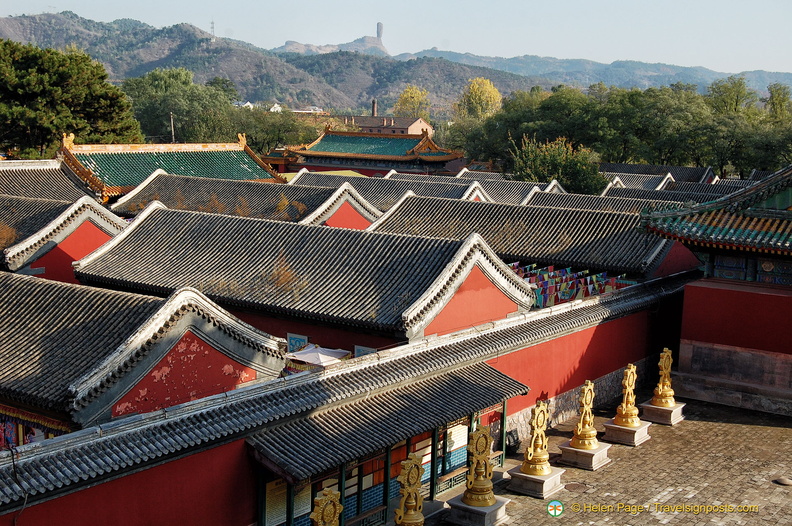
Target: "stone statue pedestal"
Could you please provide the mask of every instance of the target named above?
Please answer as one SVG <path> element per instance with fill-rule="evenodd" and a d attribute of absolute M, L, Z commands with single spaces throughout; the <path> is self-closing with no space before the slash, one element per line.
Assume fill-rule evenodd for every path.
<path fill-rule="evenodd" d="M 651 422 L 660 424 L 673 426 L 684 419 L 682 412 L 683 408 L 686 404 L 682 403 L 677 403 L 672 407 L 662 407 L 652 405 L 648 402 L 640 405 L 642 412 L 641 419 Z"/>
<path fill-rule="evenodd" d="M 520 465 L 508 471 L 511 478 L 508 489 L 513 492 L 541 499 L 546 499 L 561 490 L 564 486 L 561 482 L 561 475 L 567 470 L 550 466 L 551 473 L 547 475 L 530 475 L 520 471 Z"/>
<path fill-rule="evenodd" d="M 612 444 L 602 443 L 595 449 L 586 450 L 574 448 L 570 446 L 570 441 L 566 441 L 558 447 L 562 453 L 559 463 L 570 466 L 593 471 L 605 466 L 613 460 L 607 457 L 607 453 Z"/>
<path fill-rule="evenodd" d="M 495 526 L 507 521 L 509 517 L 506 513 L 506 505 L 511 499 L 495 496 L 496 503 L 493 506 L 483 507 L 470 506 L 462 502 L 463 495 L 459 495 L 446 502 L 450 507 L 448 514 L 444 517 L 444 521 L 463 526 Z"/>
<path fill-rule="evenodd" d="M 635 447 L 647 441 L 651 438 L 648 433 L 648 429 L 651 424 L 650 422 L 640 421 L 640 426 L 636 427 L 628 427 L 615 424 L 613 418 L 603 424 L 606 430 L 603 440 L 628 446 Z"/>

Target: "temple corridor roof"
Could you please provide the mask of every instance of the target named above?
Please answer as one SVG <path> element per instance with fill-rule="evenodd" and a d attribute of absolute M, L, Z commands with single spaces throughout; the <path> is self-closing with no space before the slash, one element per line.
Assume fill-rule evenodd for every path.
<path fill-rule="evenodd" d="M 498 255 L 505 260 L 582 269 L 599 269 L 647 276 L 670 249 L 670 244 L 658 244 L 638 229 L 639 215 L 626 213 L 475 202 L 410 196 L 404 199 L 369 227 L 374 231 L 438 237 L 463 238 L 475 232 L 481 235 Z"/>

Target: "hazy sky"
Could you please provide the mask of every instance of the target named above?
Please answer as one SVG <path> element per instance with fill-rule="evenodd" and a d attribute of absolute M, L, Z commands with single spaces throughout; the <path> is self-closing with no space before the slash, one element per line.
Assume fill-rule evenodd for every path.
<path fill-rule="evenodd" d="M 216 36 L 242 40 L 266 49 L 282 46 L 287 39 L 309 44 L 335 44 L 349 42 L 364 35 L 375 36 L 377 21 L 384 24 L 383 43 L 392 55 L 436 47 L 445 50 L 491 56 L 512 57 L 526 54 L 562 58 L 582 58 L 607 63 L 617 60 L 632 60 L 688 66 L 700 66 L 726 73 L 759 70 L 792 72 L 792 0 L 568 0 L 560 2 L 528 0 L 441 0 L 417 1 L 323 0 L 239 2 L 198 0 L 136 0 L 124 3 L 105 0 L 30 0 L 23 2 L 4 0 L 0 3 L 0 17 L 70 10 L 85 18 L 104 22 L 130 17 L 160 28 L 185 22 L 210 32 L 213 21 Z"/>

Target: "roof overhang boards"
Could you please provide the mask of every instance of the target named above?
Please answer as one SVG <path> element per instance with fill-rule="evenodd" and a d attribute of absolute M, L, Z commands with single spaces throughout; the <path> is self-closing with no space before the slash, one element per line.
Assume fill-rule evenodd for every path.
<path fill-rule="evenodd" d="M 535 295 L 532 289 L 496 255 L 479 234 L 474 233 L 469 236 L 443 271 L 422 296 L 403 312 L 402 317 L 407 336 L 410 340 L 424 336 L 424 330 L 449 302 L 471 272 L 477 266 L 494 285 L 518 306 L 518 312 L 528 311 L 534 303 Z"/>
<path fill-rule="evenodd" d="M 40 257 L 69 236 L 85 221 L 89 221 L 112 238 L 124 229 L 128 225 L 125 221 L 101 206 L 92 198 L 86 196 L 81 198 L 48 224 L 33 235 L 8 248 L 3 251 L 3 256 L 9 271 L 17 271 Z"/>
<path fill-rule="evenodd" d="M 299 224 L 310 225 L 321 225 L 331 217 L 341 208 L 344 203 L 347 203 L 364 218 L 371 223 L 377 220 L 383 213 L 371 204 L 357 192 L 349 182 L 344 182 L 333 194 L 330 198 L 313 212 L 300 221 Z"/>
<path fill-rule="evenodd" d="M 182 288 L 173 293 L 164 305 L 133 334 L 89 374 L 75 381 L 69 388 L 72 398 L 72 418 L 84 427 L 109 420 L 113 405 L 148 374 L 151 370 L 189 330 L 199 338 L 235 360 L 262 373 L 264 378 L 275 378 L 281 371 L 284 363 L 285 341 L 257 330 L 235 318 L 218 306 L 197 290 L 190 288 Z"/>

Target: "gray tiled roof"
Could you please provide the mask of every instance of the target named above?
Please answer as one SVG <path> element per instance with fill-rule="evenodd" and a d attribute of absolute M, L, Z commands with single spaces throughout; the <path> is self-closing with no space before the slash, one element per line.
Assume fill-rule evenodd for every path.
<path fill-rule="evenodd" d="M 712 184 L 722 186 L 728 186 L 734 189 L 733 191 L 750 186 L 756 182 L 756 180 L 744 179 L 735 179 L 727 178 L 725 179 L 719 179 Z"/>
<path fill-rule="evenodd" d="M 11 230 L 12 235 L 3 238 L 6 242 L 5 246 L 0 246 L 0 249 L 4 249 L 27 238 L 40 230 L 72 206 L 72 202 L 46 199 L 0 195 L 0 223 Z"/>
<path fill-rule="evenodd" d="M 325 412 L 315 413 L 260 431 L 247 439 L 257 452 L 278 466 L 284 475 L 296 482 L 340 465 L 353 458 L 357 458 L 508 399 L 527 393 L 527 387 L 483 363 L 447 372 L 440 372 L 436 375 L 382 392 Z"/>
<path fill-rule="evenodd" d="M 337 188 L 346 182 L 352 185 L 360 194 L 366 200 L 379 209 L 385 211 L 395 204 L 407 191 L 411 191 L 417 195 L 455 199 L 461 199 L 466 196 L 469 186 L 451 183 L 442 183 L 398 180 L 378 178 L 335 175 L 324 174 L 315 172 L 308 172 L 300 175 L 291 180 L 290 184 L 305 186 L 312 186 Z"/>
<path fill-rule="evenodd" d="M 745 187 L 744 185 L 725 182 L 718 184 L 713 184 L 686 182 L 671 182 L 661 191 L 678 192 L 685 192 L 693 194 L 704 194 L 712 196 L 714 198 L 728 194 Z"/>
<path fill-rule="evenodd" d="M 466 338 L 441 339 L 434 342 L 421 342 L 355 359 L 320 373 L 307 373 L 284 380 L 240 389 L 150 414 L 129 417 L 43 442 L 20 447 L 14 452 L 0 450 L 0 512 L 19 508 L 25 500 L 30 504 L 62 491 L 75 490 L 155 465 L 169 459 L 251 435 L 282 418 L 299 415 L 371 392 L 407 385 L 413 379 L 452 370 L 500 356 L 574 331 L 581 330 L 643 310 L 669 296 L 680 292 L 692 276 L 675 276 L 627 288 L 610 295 L 555 307 L 551 315 L 541 311 L 525 313 L 524 317 L 503 322 L 488 330 L 470 330 Z M 370 435 L 360 435 L 360 446 L 364 447 Z"/>
<path fill-rule="evenodd" d="M 604 192 L 604 196 L 651 200 L 658 201 L 691 202 L 706 202 L 717 198 L 718 194 L 701 193 L 681 191 L 657 190 L 646 190 L 630 188 L 624 188 L 610 187 Z"/>
<path fill-rule="evenodd" d="M 28 197 L 43 198 L 73 202 L 87 195 L 91 195 L 84 183 L 75 176 L 58 161 L 49 160 L 45 161 L 6 161 L 0 162 L 0 194 Z"/>
<path fill-rule="evenodd" d="M 111 237 L 115 235 L 125 228 L 127 222 L 110 212 L 91 197 L 84 196 L 74 202 L 51 201 L 31 198 L 4 196 L 0 195 L 0 223 L 7 229 L 0 247 L 3 251 L 0 261 L 0 268 L 13 271 L 19 271 L 51 250 L 77 230 L 82 224 L 89 223 Z"/>
<path fill-rule="evenodd" d="M 663 175 L 670 173 L 677 182 L 702 182 L 713 175 L 711 167 L 687 167 L 667 165 L 655 165 L 622 163 L 600 163 L 599 170 L 602 173 L 634 174 L 653 175 Z"/>
<path fill-rule="evenodd" d="M 544 190 L 548 187 L 548 183 L 536 183 L 524 181 L 516 181 L 492 178 L 493 179 L 483 179 L 478 181 L 481 186 L 487 194 L 493 201 L 502 203 L 521 204 L 530 193 L 534 189 Z M 397 174 L 390 175 L 389 179 L 394 180 L 401 180 L 419 182 L 435 182 L 464 185 L 469 186 L 474 179 L 470 178 L 460 177 L 437 176 L 408 174 Z M 416 192 L 416 195 L 423 195 Z"/>
<path fill-rule="evenodd" d="M 57 413 L 61 420 L 82 425 L 111 418 L 110 406 L 168 352 L 187 329 L 209 339 L 218 350 L 256 370 L 258 380 L 275 378 L 283 369 L 285 341 L 256 330 L 231 316 L 193 289 L 179 289 L 167 299 L 69 284 L 0 272 L 0 396 L 5 402 L 20 403 L 49 414 Z"/>
<path fill-rule="evenodd" d="M 114 212 L 129 216 L 137 215 L 152 201 L 159 201 L 169 208 L 177 209 L 209 212 L 286 221 L 298 221 L 315 210 L 332 196 L 333 189 L 291 185 L 176 175 L 157 173 L 124 197 L 111 207 Z"/>
<path fill-rule="evenodd" d="M 406 234 L 463 238 L 473 232 L 480 234 L 498 255 L 505 260 L 594 270 L 598 269 L 642 275 L 647 274 L 662 258 L 665 248 L 637 229 L 639 217 L 635 214 L 476 202 L 416 197 L 408 197 L 371 226 L 372 230 Z"/>
<path fill-rule="evenodd" d="M 667 174 L 655 175 L 632 174 L 616 173 L 607 173 L 603 174 L 610 180 L 613 180 L 616 176 L 624 184 L 625 188 L 635 188 L 647 190 L 655 190 L 664 180 Z"/>
<path fill-rule="evenodd" d="M 473 246 L 490 254 L 489 248 L 464 241 L 388 234 L 165 209 L 153 206 L 121 234 L 92 255 L 75 264 L 76 276 L 83 282 L 157 294 L 167 294 L 180 287 L 189 286 L 199 289 L 221 304 L 314 321 L 366 328 L 390 335 L 400 335 L 425 315 L 424 311 L 406 315 L 454 261 L 460 251 Z M 505 266 L 501 270 L 507 281 L 514 278 Z"/>
<path fill-rule="evenodd" d="M 489 180 L 507 180 L 509 174 L 505 174 L 497 172 L 492 172 L 469 170 L 465 170 L 460 173 L 456 176 L 459 178 L 471 179 L 480 181 Z"/>
<path fill-rule="evenodd" d="M 535 192 L 524 205 L 572 209 L 595 210 L 630 213 L 638 213 L 642 210 L 664 202 L 656 200 L 597 196 L 581 194 Z"/>
<path fill-rule="evenodd" d="M 65 412 L 71 396 L 69 386 L 75 379 L 92 371 L 106 356 L 120 345 L 165 303 L 164 299 L 67 284 L 31 277 L 0 272 L 0 393 L 3 398 L 58 412 Z"/>

